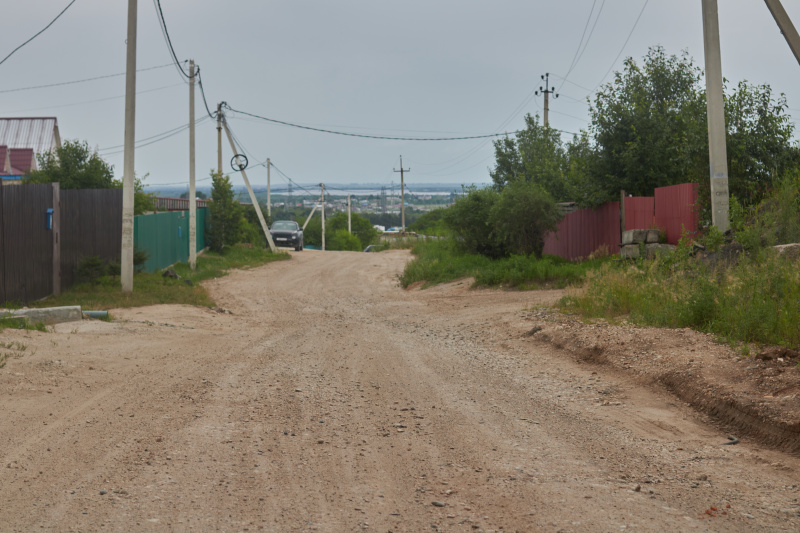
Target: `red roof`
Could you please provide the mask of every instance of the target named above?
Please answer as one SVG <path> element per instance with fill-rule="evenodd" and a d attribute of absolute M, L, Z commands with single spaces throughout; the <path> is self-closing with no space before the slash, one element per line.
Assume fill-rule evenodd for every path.
<path fill-rule="evenodd" d="M 34 152 L 33 148 L 10 148 L 8 160 L 9 158 L 12 174 L 27 174 L 31 169 L 35 169 Z"/>

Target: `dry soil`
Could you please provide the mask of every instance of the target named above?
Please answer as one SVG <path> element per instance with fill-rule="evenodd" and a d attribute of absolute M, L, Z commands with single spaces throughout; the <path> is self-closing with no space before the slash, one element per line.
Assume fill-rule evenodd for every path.
<path fill-rule="evenodd" d="M 773 438 L 712 409 L 680 387 L 700 375 L 712 388 L 702 394 L 714 399 L 724 388 L 705 359 L 748 369 L 732 351 L 699 334 L 603 325 L 586 325 L 543 309 L 563 295 L 560 291 L 514 292 L 470 289 L 468 280 L 426 289 L 401 290 L 396 279 L 409 257 L 403 250 L 373 254 L 302 251 L 285 261 L 235 273 L 207 284 L 216 301 L 230 313 L 183 306 L 164 306 L 112 311 L 115 321 L 60 324 L 51 333 L 3 331 L 0 352 L 10 354 L 0 375 L 0 530 L 5 531 L 536 531 L 800 531 L 800 459 L 790 453 L 792 433 Z M 768 408 L 790 428 L 798 394 L 791 386 Z M 740 444 L 723 445 L 741 427 Z"/>

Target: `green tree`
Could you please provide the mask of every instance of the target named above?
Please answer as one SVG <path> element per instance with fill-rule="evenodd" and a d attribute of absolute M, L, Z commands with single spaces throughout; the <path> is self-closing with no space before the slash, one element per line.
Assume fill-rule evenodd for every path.
<path fill-rule="evenodd" d="M 566 201 L 570 196 L 565 178 L 568 165 L 567 155 L 558 131 L 548 126 L 540 125 L 538 115 L 533 118 L 529 113 L 525 118 L 526 127 L 517 133 L 515 140 L 508 137 L 494 141 L 496 163 L 494 170 L 490 171 L 490 175 L 498 191 L 511 182 L 519 180 L 537 183 L 559 201 Z"/>
<path fill-rule="evenodd" d="M 661 46 L 650 48 L 640 65 L 630 57 L 625 61 L 623 71 L 616 73 L 614 81 L 603 86 L 590 105 L 592 150 L 583 153 L 587 175 L 583 180 L 576 176 L 568 177 L 575 199 L 584 205 L 594 205 L 617 198 L 620 190 L 636 195 L 652 195 L 654 188 L 688 182 L 700 183 L 701 212 L 708 214 L 709 190 L 707 121 L 705 87 L 701 70 L 685 52 L 682 56 L 668 55 Z M 782 95 L 775 97 L 769 85 L 752 86 L 742 81 L 733 89 L 726 88 L 725 104 L 729 169 L 729 190 L 747 206 L 757 204 L 768 192 L 779 177 L 800 164 L 800 151 L 792 141 L 794 126 L 787 112 L 786 98 Z"/>
<path fill-rule="evenodd" d="M 474 186 L 463 187 L 463 196 L 459 197 L 446 211 L 443 218 L 444 223 L 453 233 L 463 249 L 469 253 L 476 253 L 490 257 L 500 257 L 506 255 L 506 251 L 502 241 L 493 234 L 490 219 L 492 209 L 500 197 L 500 193 L 495 188 L 489 187 L 480 189 Z"/>
<path fill-rule="evenodd" d="M 351 215 L 351 227 L 352 233 L 359 243 L 359 249 L 362 250 L 367 246 L 376 242 L 378 238 L 378 234 L 369 219 L 353 212 Z M 326 220 L 326 239 L 333 237 L 337 231 L 342 230 L 347 231 L 347 213 L 338 213 Z M 339 249 L 332 246 L 329 249 Z"/>
<path fill-rule="evenodd" d="M 443 208 L 438 208 L 424 214 L 412 224 L 408 226 L 408 230 L 429 235 L 436 235 L 440 236 L 446 234 L 446 228 L 443 221 L 446 210 Z"/>
<path fill-rule="evenodd" d="M 104 161 L 97 153 L 92 151 L 86 141 L 66 140 L 62 145 L 51 152 L 44 152 L 37 155 L 38 169 L 30 172 L 24 179 L 26 183 L 59 183 L 62 189 L 103 189 L 116 187 L 118 183 L 114 180 L 113 167 Z"/>
<path fill-rule="evenodd" d="M 755 205 L 769 195 L 771 189 L 780 181 L 780 177 L 798 166 L 800 159 L 800 151 L 793 142 L 794 125 L 787 113 L 788 107 L 785 94 L 775 98 L 769 85 L 750 86 L 747 81 L 743 81 L 725 98 L 725 108 L 727 132 L 727 153 L 729 164 L 729 191 L 746 206 Z"/>
<path fill-rule="evenodd" d="M 591 179 L 603 194 L 596 201 L 605 201 L 618 198 L 620 189 L 638 196 L 653 195 L 653 188 L 693 181 L 708 177 L 707 138 L 705 101 L 700 84 L 702 72 L 685 52 L 681 57 L 667 55 L 662 46 L 650 48 L 640 65 L 632 57 L 625 60 L 623 72 L 617 72 L 614 81 L 603 86 L 590 105 L 591 130 L 597 155 L 591 161 Z"/>
<path fill-rule="evenodd" d="M 239 242 L 241 237 L 241 225 L 243 218 L 241 206 L 234 198 L 233 186 L 227 176 L 212 172 L 212 184 L 211 199 L 209 203 L 210 227 L 208 231 L 209 246 L 213 251 L 222 252 L 226 246 L 231 246 Z"/>
<path fill-rule="evenodd" d="M 513 181 L 506 186 L 491 209 L 489 219 L 493 229 L 492 234 L 503 241 L 510 252 L 522 255 L 534 254 L 536 258 L 541 258 L 547 233 L 555 231 L 562 215 L 551 195 L 540 185 L 534 182 L 522 181 Z"/>

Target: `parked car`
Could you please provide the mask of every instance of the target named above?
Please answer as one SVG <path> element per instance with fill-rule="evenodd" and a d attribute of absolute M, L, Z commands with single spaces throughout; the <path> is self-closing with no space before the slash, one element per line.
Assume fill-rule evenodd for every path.
<path fill-rule="evenodd" d="M 270 229 L 270 233 L 276 246 L 294 247 L 295 251 L 303 251 L 303 230 L 296 221 L 275 221 Z"/>

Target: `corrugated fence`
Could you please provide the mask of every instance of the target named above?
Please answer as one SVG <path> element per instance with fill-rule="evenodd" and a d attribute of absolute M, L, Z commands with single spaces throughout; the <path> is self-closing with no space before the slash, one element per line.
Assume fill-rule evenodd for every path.
<path fill-rule="evenodd" d="M 136 248 L 148 251 L 150 258 L 145 262 L 144 271 L 153 272 L 178 262 L 187 262 L 189 257 L 189 215 L 187 211 L 176 211 L 143 215 L 135 217 L 134 224 L 134 240 Z M 197 208 L 196 234 L 197 250 L 205 249 L 205 228 L 208 208 Z"/>
<path fill-rule="evenodd" d="M 47 209 L 52 208 L 53 188 L 49 183 L 44 185 L 26 185 L 0 186 L 0 302 L 12 302 L 22 304 L 45 297 L 53 292 L 53 232 L 47 228 Z"/>
<path fill-rule="evenodd" d="M 605 244 L 611 254 L 618 253 L 621 239 L 621 215 L 619 202 L 609 202 L 595 209 L 583 209 L 565 215 L 556 232 L 548 235 L 545 241 L 544 253 L 561 257 L 571 260 L 578 260 L 586 257 Z M 699 215 L 696 209 L 698 185 L 694 182 L 655 189 L 655 197 L 625 197 L 625 229 L 646 229 L 655 227 L 665 231 L 668 243 L 677 244 L 684 230 L 692 234 L 698 230 Z"/>
<path fill-rule="evenodd" d="M 604 245 L 609 248 L 610 253 L 614 254 L 619 252 L 620 235 L 620 217 L 619 202 L 609 202 L 595 209 L 581 209 L 565 215 L 555 233 L 549 234 L 545 240 L 544 253 L 572 260 L 588 257 L 592 252 Z"/>

